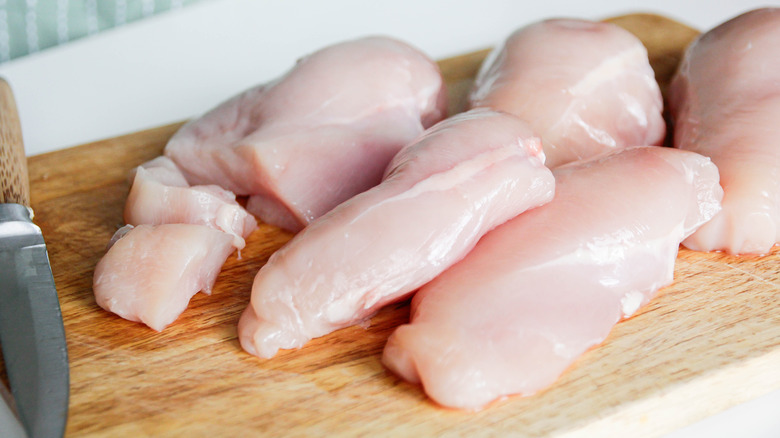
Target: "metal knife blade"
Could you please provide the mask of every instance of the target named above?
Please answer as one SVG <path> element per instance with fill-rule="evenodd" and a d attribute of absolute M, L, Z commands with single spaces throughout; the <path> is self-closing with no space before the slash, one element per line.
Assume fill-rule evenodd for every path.
<path fill-rule="evenodd" d="M 67 350 L 60 306 L 41 229 L 32 222 L 32 211 L 29 207 L 29 185 L 20 128 L 14 100 L 8 84 L 0 78 L 0 339 L 6 371 L 19 416 L 29 436 L 34 438 L 63 436 L 67 417 L 69 390 L 69 374 Z"/>

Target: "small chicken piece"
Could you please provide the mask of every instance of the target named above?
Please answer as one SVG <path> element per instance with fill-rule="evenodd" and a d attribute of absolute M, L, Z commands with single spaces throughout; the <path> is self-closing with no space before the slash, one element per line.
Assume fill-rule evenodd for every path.
<path fill-rule="evenodd" d="M 382 360 L 389 368 L 408 381 L 421 383 L 429 396 L 444 406 L 477 410 L 492 401 L 513 394 L 530 395 L 548 386 L 587 349 L 602 342 L 618 320 L 628 317 L 649 300 L 660 287 L 671 283 L 679 242 L 718 212 L 721 196 L 716 167 L 706 158 L 692 152 L 660 147 L 636 147 L 596 159 L 556 168 L 556 195 L 552 202 L 524 213 L 486 234 L 466 257 L 419 290 L 412 301 L 411 324 L 401 326 L 389 337 Z"/>
<path fill-rule="evenodd" d="M 662 115 L 663 103 L 660 90 L 649 62 L 646 49 L 634 35 L 613 24 L 570 19 L 552 19 L 524 27 L 514 33 L 484 61 L 470 96 L 470 107 L 487 107 L 508 112 L 526 121 L 542 139 L 548 167 L 553 168 L 566 163 L 637 145 L 659 145 L 663 142 L 666 128 Z"/>
<path fill-rule="evenodd" d="M 767 254 L 780 239 L 780 128 L 780 26 L 780 8 L 765 8 L 743 14 L 700 36 L 688 49 L 679 69 L 670 86 L 669 102 L 675 124 L 674 145 L 679 148 L 694 151 L 710 157 L 719 168 L 724 191 L 723 210 L 683 243 L 688 248 L 703 251 L 721 250 L 734 254 Z"/>
<path fill-rule="evenodd" d="M 266 222 L 295 232 L 345 200 L 379 183 L 384 169 L 396 153 L 406 144 L 446 115 L 446 91 L 437 64 L 415 49 L 391 38 L 373 37 L 332 45 L 300 60 L 293 69 L 279 79 L 244 92 L 183 127 L 167 144 L 165 152 L 183 171 L 191 184 L 217 184 L 239 195 L 251 195 L 246 208 Z"/>
<path fill-rule="evenodd" d="M 258 273 L 253 286 L 251 302 L 240 319 L 238 331 L 242 348 L 254 355 L 270 359 L 280 348 L 299 348 L 311 339 L 366 320 L 384 305 L 402 299 L 466 255 L 484 233 L 525 210 L 549 201 L 553 197 L 554 185 L 552 174 L 544 165 L 540 142 L 523 122 L 511 115 L 483 110 L 475 110 L 441 122 L 399 153 L 388 167 L 387 175 L 381 184 L 347 201 L 312 223 L 284 247 L 275 253 Z"/>
<path fill-rule="evenodd" d="M 93 288 L 97 304 L 105 309 L 131 321 L 142 322 L 155 330 L 160 331 L 173 322 L 185 309 L 191 298 L 199 291 L 210 294 L 222 266 L 234 249 L 234 236 L 202 225 L 180 224 L 125 226 L 118 231 L 111 247 L 95 268 Z"/>
<path fill-rule="evenodd" d="M 214 185 L 206 186 L 189 186 L 183 175 L 172 161 L 166 157 L 159 157 L 136 168 L 133 178 L 133 183 L 124 209 L 124 219 L 127 224 L 134 225 L 147 224 L 151 225 L 168 224 L 194 224 L 205 225 L 217 230 L 223 231 L 234 236 L 233 246 L 240 250 L 245 247 L 245 240 L 257 227 L 257 220 L 237 203 L 233 193 Z"/>
<path fill-rule="evenodd" d="M 129 225 L 118 230 L 113 236 L 107 253 L 96 267 L 93 282 L 95 297 L 101 307 L 131 321 L 139 321 L 160 332 L 183 312 L 192 296 L 200 290 L 209 293 L 226 259 L 234 249 L 244 249 L 246 237 L 257 228 L 257 221 L 236 202 L 234 194 L 217 186 L 190 186 L 178 168 L 169 158 L 159 157 L 134 169 L 133 182 L 124 211 L 125 220 Z"/>

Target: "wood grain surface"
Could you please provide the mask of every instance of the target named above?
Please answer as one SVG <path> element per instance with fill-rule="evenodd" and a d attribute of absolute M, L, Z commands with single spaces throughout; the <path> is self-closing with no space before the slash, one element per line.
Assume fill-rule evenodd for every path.
<path fill-rule="evenodd" d="M 30 191 L 27 166 L 20 122 L 14 97 L 9 85 L 6 81 L 0 78 L 0 203 L 15 203 L 30 206 Z"/>
<path fill-rule="evenodd" d="M 247 303 L 254 275 L 272 253 L 291 236 L 265 224 L 250 237 L 240 260 L 231 255 L 219 277 L 212 297 L 198 293 L 182 316 L 161 334 L 103 311 L 95 303 L 91 287 L 93 270 L 113 232 L 121 225 L 130 169 L 160 154 L 166 141 L 180 125 L 173 125 L 29 158 L 33 209 L 46 238 L 63 312 L 71 363 L 71 400 L 67 436 L 366 436 L 546 436 L 557 437 L 612 436 L 653 437 L 780 387 L 780 253 L 777 248 L 767 257 L 734 257 L 716 253 L 679 252 L 674 281 L 634 317 L 617 325 L 603 345 L 589 351 L 550 388 L 532 397 L 511 397 L 475 414 L 444 409 L 429 401 L 419 387 L 407 383 L 387 371 L 379 362 L 385 341 L 395 326 L 408 321 L 408 302 L 396 304 L 378 312 L 368 328 L 351 327 L 314 340 L 301 350 L 285 351 L 270 360 L 260 360 L 243 352 L 236 338 L 236 322 Z M 635 33 L 646 43 L 660 80 L 667 81 L 685 47 L 697 32 L 656 15 L 634 15 L 612 20 Z M 450 85 L 453 109 L 462 108 L 463 97 L 485 51 L 440 62 Z"/>

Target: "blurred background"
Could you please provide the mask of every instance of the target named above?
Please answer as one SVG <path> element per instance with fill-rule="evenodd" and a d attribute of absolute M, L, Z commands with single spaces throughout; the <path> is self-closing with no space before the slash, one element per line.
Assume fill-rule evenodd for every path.
<path fill-rule="evenodd" d="M 10 82 L 17 99 L 28 155 L 34 155 L 183 120 L 196 116 L 236 93 L 282 74 L 301 56 L 337 41 L 373 34 L 384 34 L 400 38 L 420 48 L 436 60 L 493 46 L 518 27 L 544 18 L 561 17 L 600 19 L 632 12 L 649 12 L 664 15 L 704 31 L 742 12 L 761 6 L 780 6 L 780 1 L 730 0 L 663 0 L 517 1 L 513 0 L 449 1 L 402 0 L 375 2 L 352 0 L 309 1 L 299 0 L 0 0 L 0 75 Z M 780 437 L 780 391 L 671 434 L 668 438 L 713 437 Z"/>
<path fill-rule="evenodd" d="M 99 0 L 0 0 L 0 55 L 9 60 L 0 64 L 0 74 L 10 82 L 17 98 L 28 153 L 32 155 L 187 119 L 202 113 L 228 97 L 284 73 L 299 57 L 332 43 L 369 34 L 385 34 L 400 38 L 418 47 L 436 59 L 493 46 L 518 27 L 545 18 L 564 16 L 597 19 L 638 11 L 663 14 L 698 29 L 708 29 L 744 11 L 767 4 L 757 0 L 593 0 L 586 2 L 571 0 L 523 1 L 509 0 L 453 1 L 399 0 L 376 2 L 353 0 Z"/>
<path fill-rule="evenodd" d="M 80 1 L 58 0 L 1 0 L 0 5 L 0 63 L 54 46 L 59 45 L 115 27 L 163 12 L 177 10 L 198 0 L 170 0 L 166 1 L 146 0 L 86 0 Z"/>

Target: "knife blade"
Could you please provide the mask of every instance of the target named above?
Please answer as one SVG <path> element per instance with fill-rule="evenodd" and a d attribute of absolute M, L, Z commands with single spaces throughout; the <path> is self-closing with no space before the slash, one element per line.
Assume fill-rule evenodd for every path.
<path fill-rule="evenodd" d="M 67 419 L 69 392 L 69 374 L 67 350 L 60 306 L 41 229 L 32 222 L 26 161 L 16 105 L 10 88 L 4 80 L 0 79 L 0 344 L 11 390 L 21 421 L 28 435 L 33 438 L 63 436 Z"/>

